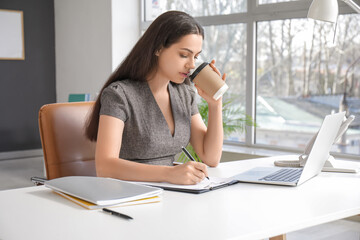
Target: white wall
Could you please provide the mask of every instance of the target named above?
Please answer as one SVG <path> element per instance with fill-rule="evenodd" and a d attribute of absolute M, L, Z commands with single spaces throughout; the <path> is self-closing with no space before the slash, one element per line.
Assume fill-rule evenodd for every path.
<path fill-rule="evenodd" d="M 139 38 L 141 34 L 140 25 L 140 0 L 112 0 L 112 64 L 112 69 L 115 70 L 121 62 L 127 55 Z"/>
<path fill-rule="evenodd" d="M 90 93 L 92 97 L 98 92 L 115 67 L 130 50 L 137 40 L 140 34 L 140 5 L 139 0 L 135 1 L 119 0 L 54 0 L 55 12 L 55 40 L 56 62 L 56 84 L 57 102 L 66 102 L 70 93 Z"/>

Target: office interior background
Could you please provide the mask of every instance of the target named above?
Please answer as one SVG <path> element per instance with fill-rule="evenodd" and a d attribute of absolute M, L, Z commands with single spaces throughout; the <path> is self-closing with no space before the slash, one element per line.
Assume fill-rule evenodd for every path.
<path fill-rule="evenodd" d="M 333 146 L 332 151 L 340 155 L 357 158 L 360 152 L 359 99 L 359 75 L 360 55 L 358 54 L 360 45 L 359 24 L 360 17 L 344 4 L 340 6 L 340 14 L 337 25 L 307 19 L 307 13 L 311 1 L 267 0 L 249 1 L 245 0 L 229 1 L 145 1 L 143 31 L 149 22 L 165 10 L 173 9 L 186 11 L 191 8 L 190 13 L 198 18 L 205 27 L 204 49 L 200 57 L 199 63 L 215 58 L 220 69 L 227 74 L 227 82 L 231 87 L 224 97 L 225 101 L 231 101 L 231 112 L 229 118 L 234 120 L 243 117 L 245 113 L 256 121 L 256 127 L 247 127 L 245 131 L 232 133 L 226 136 L 226 145 L 241 145 L 289 151 L 302 151 L 311 137 L 317 132 L 325 115 L 340 111 L 347 111 L 347 115 L 354 115 L 356 120 L 351 124 L 346 134 Z"/>
<path fill-rule="evenodd" d="M 134 1 L 112 0 L 101 1 L 39 0 L 26 1 L 16 0 L 3 0 L 0 4 L 0 9 L 23 10 L 24 21 L 25 60 L 0 60 L 1 82 L 0 107 L 2 114 L 0 121 L 0 159 L 42 155 L 37 119 L 38 111 L 42 105 L 55 102 L 66 102 L 70 93 L 89 93 L 93 100 L 107 78 L 127 54 L 142 33 L 159 14 L 172 9 L 185 11 L 196 17 L 205 28 L 206 34 L 202 53 L 198 63 L 215 59 L 220 70 L 227 73 L 227 82 L 230 88 L 223 98 L 230 103 L 229 112 L 226 116 L 230 123 L 250 115 L 257 124 L 226 135 L 224 146 L 234 152 L 267 150 L 281 152 L 302 152 L 310 138 L 316 133 L 325 115 L 344 110 L 356 117 L 346 134 L 332 147 L 333 155 L 358 160 L 360 151 L 360 90 L 359 66 L 360 38 L 359 15 L 339 0 L 340 12 L 337 25 L 306 19 L 311 0 L 218 0 L 214 1 L 196 0 L 156 0 Z"/>
<path fill-rule="evenodd" d="M 38 124 L 38 111 L 43 104 L 68 101 L 69 93 L 89 93 L 93 100 L 107 78 L 116 68 L 154 18 L 163 12 L 172 9 L 185 11 L 197 18 L 205 28 L 206 34 L 202 53 L 197 63 L 214 59 L 219 69 L 228 74 L 227 81 L 230 88 L 223 98 L 231 103 L 229 119 L 234 121 L 247 115 L 253 117 L 257 127 L 246 126 L 244 131 L 238 131 L 226 136 L 223 156 L 225 160 L 249 158 L 254 156 L 292 152 L 301 153 L 312 136 L 316 133 L 325 115 L 345 109 L 356 118 L 343 138 L 332 147 L 333 155 L 340 157 L 360 161 L 360 64 L 358 60 L 360 56 L 360 16 L 339 0 L 340 12 L 337 25 L 313 21 L 306 18 L 311 0 L 133 0 L 1 0 L 0 9 L 23 10 L 24 23 L 25 60 L 0 60 L 0 162 L 20 162 L 23 170 L 41 167 L 42 153 Z M 322 225 L 322 229 L 333 229 L 325 239 L 337 239 L 329 237 L 340 224 L 336 222 L 329 225 Z M 0 167 L 2 184 L 12 178 L 2 173 L 9 169 Z M 350 234 L 357 236 L 356 225 Z"/>

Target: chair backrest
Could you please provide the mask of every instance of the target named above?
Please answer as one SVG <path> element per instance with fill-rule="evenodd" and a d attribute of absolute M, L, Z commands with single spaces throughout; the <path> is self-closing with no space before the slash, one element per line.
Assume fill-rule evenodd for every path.
<path fill-rule="evenodd" d="M 95 143 L 88 140 L 85 136 L 85 123 L 88 115 L 94 104 L 94 102 L 76 102 L 74 103 L 55 103 L 42 106 L 39 112 L 39 126 L 40 134 L 44 156 L 46 172 L 46 176 L 48 180 L 65 176 L 96 176 L 95 165 Z"/>

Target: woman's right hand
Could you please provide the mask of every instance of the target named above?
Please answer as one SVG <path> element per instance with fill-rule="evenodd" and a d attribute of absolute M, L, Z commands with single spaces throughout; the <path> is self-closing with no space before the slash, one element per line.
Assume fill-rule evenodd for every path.
<path fill-rule="evenodd" d="M 168 181 L 169 183 L 187 185 L 191 185 L 196 184 L 200 182 L 206 177 L 208 176 L 207 167 L 204 163 L 189 161 L 189 162 L 179 165 L 172 167 L 170 171 L 169 170 Z"/>

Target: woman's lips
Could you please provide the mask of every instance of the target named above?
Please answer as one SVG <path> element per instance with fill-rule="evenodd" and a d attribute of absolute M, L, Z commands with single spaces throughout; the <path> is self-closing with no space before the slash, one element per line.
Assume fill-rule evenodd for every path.
<path fill-rule="evenodd" d="M 183 72 L 179 73 L 185 78 L 187 78 L 189 75 L 189 73 L 181 73 Z"/>

